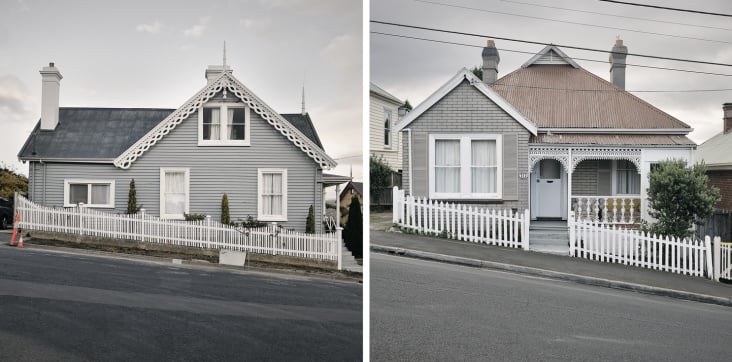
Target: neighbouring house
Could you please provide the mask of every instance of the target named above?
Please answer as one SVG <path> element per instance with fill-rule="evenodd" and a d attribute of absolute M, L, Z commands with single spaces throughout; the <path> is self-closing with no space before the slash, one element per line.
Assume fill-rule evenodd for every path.
<path fill-rule="evenodd" d="M 245 219 L 249 216 L 264 222 L 276 222 L 286 228 L 304 231 L 310 205 L 314 206 L 316 215 L 324 215 L 324 187 L 343 182 L 342 176 L 333 180 L 322 172 L 335 166 L 336 162 L 326 154 L 309 114 L 304 111 L 296 114 L 279 114 L 233 76 L 231 67 L 224 65 L 210 66 L 205 70 L 206 85 L 176 109 L 59 107 L 61 72 L 52 63 L 42 69 L 42 101 L 41 118 L 18 155 L 20 160 L 29 162 L 29 199 L 39 204 L 56 207 L 73 207 L 77 204 L 114 213 L 125 213 L 130 181 L 135 180 L 138 204 L 149 214 L 167 219 L 183 219 L 185 214 L 208 214 L 216 221 L 220 218 L 222 194 L 228 194 L 231 220 Z M 322 232 L 323 224 L 317 223 L 317 232 Z"/>
<path fill-rule="evenodd" d="M 356 196 L 362 208 L 363 206 L 363 183 L 359 182 L 349 181 L 339 196 L 341 209 L 341 225 L 345 225 L 348 220 L 348 212 L 353 196 Z"/>
<path fill-rule="evenodd" d="M 402 154 L 401 137 L 400 133 L 396 131 L 396 125 L 399 119 L 399 108 L 405 103 L 372 82 L 370 84 L 369 147 L 370 155 L 383 159 L 393 170 L 399 172 L 402 168 Z"/>
<path fill-rule="evenodd" d="M 699 145 L 695 157 L 697 162 L 705 162 L 709 179 L 709 184 L 720 189 L 721 196 L 721 200 L 717 206 L 723 209 L 732 210 L 732 107 L 732 103 L 725 103 L 723 106 L 723 131 Z"/>
<path fill-rule="evenodd" d="M 621 224 L 633 223 L 647 215 L 646 190 L 648 186 L 648 174 L 653 164 L 665 159 L 674 158 L 691 161 L 695 144 L 686 135 L 693 130 L 686 124 L 635 96 L 625 90 L 625 63 L 628 49 L 621 40 L 617 40 L 610 57 L 610 82 L 582 68 L 557 46 L 548 45 L 515 71 L 498 78 L 499 52 L 491 40 L 482 51 L 482 80 L 467 69 L 461 70 L 404 118 L 397 126 L 404 138 L 403 187 L 407 194 L 432 199 L 520 210 L 529 209 L 532 220 L 543 219 L 566 220 L 573 209 L 579 217 Z"/>

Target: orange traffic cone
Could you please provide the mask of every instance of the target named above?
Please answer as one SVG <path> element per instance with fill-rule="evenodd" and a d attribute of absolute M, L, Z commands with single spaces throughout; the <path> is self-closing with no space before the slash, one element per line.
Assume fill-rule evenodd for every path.
<path fill-rule="evenodd" d="M 23 240 L 23 236 L 21 233 L 20 237 L 17 247 L 20 248 L 24 248 Z"/>
<path fill-rule="evenodd" d="M 20 220 L 20 215 L 16 213 L 13 227 L 13 231 L 10 243 L 9 245 L 12 246 L 16 245 L 15 244 L 15 238 L 17 237 L 18 231 L 17 227 L 18 223 Z M 22 240 L 22 236 L 21 234 L 21 238 Z"/>

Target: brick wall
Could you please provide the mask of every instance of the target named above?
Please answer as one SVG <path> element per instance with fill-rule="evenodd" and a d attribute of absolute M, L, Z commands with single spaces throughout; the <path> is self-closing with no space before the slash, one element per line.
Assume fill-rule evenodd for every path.
<path fill-rule="evenodd" d="M 732 170 L 728 170 L 724 171 L 706 171 L 709 178 L 709 185 L 716 187 L 720 189 L 721 200 L 716 206 L 723 209 L 732 210 Z"/>

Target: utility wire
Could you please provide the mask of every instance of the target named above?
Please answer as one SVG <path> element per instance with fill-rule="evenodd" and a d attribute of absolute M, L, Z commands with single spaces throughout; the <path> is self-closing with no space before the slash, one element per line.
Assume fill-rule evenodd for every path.
<path fill-rule="evenodd" d="M 553 45 L 564 48 L 612 54 L 620 54 L 615 52 L 610 51 L 576 46 L 547 43 L 511 38 L 482 34 L 463 32 L 441 29 L 418 26 L 403 24 L 388 22 L 377 20 L 370 20 L 371 23 L 407 28 L 460 35 L 483 38 L 489 38 L 508 41 L 539 45 Z M 656 59 L 702 64 L 732 67 L 732 64 L 720 63 L 696 60 L 658 56 L 634 53 L 626 53 L 629 55 L 640 57 Z"/>
<path fill-rule="evenodd" d="M 533 16 L 484 9 L 454 4 L 443 3 L 434 1 L 422 0 L 416 0 L 414 1 L 428 4 L 449 7 L 457 8 L 495 14 L 505 15 L 525 18 L 542 20 L 561 23 L 599 28 L 625 31 L 660 36 L 686 39 L 727 44 L 732 44 L 732 42 L 684 36 L 631 29 L 617 27 L 607 26 L 562 20 Z"/>
<path fill-rule="evenodd" d="M 470 44 L 446 41 L 417 37 L 375 31 L 371 31 L 370 33 L 380 35 L 401 38 L 411 39 L 446 44 L 464 46 L 478 48 L 483 48 L 483 46 Z M 722 76 L 732 77 L 732 74 L 697 71 L 685 69 L 671 68 L 637 64 L 630 63 L 626 63 L 627 66 L 631 66 L 644 68 L 691 73 L 700 74 Z M 610 62 L 601 60 L 574 57 L 571 59 L 576 60 L 608 64 Z M 533 55 L 536 53 L 532 52 L 500 48 L 501 51 Z"/>
<path fill-rule="evenodd" d="M 728 17 L 732 17 L 732 14 L 728 14 L 708 12 L 703 11 L 683 9 L 652 5 L 620 1 L 610 0 L 600 0 L 598 1 L 614 3 L 625 5 L 654 8 L 658 9 L 675 11 L 684 12 L 697 13 L 699 14 L 710 15 Z"/>
<path fill-rule="evenodd" d="M 685 23 L 652 19 L 637 17 L 606 13 L 583 10 L 560 7 L 534 3 L 508 0 L 499 0 L 504 2 L 524 5 L 554 9 L 598 15 L 621 18 L 668 24 L 702 28 L 728 31 L 732 31 L 732 29 L 728 28 L 709 26 Z"/>

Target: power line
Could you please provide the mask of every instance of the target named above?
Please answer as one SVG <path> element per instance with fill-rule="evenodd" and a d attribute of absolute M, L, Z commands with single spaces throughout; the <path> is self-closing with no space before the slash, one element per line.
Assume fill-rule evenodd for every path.
<path fill-rule="evenodd" d="M 540 7 L 554 9 L 590 14 L 629 19 L 637 20 L 660 23 L 693 27 L 728 31 L 732 31 L 732 29 L 719 27 L 701 25 L 677 22 L 645 18 L 598 12 L 553 6 L 541 4 L 508 0 L 500 0 L 504 2 L 519 4 L 530 6 Z"/>
<path fill-rule="evenodd" d="M 728 17 L 732 17 L 732 15 L 730 14 L 717 13 L 709 12 L 694 10 L 675 8 L 660 6 L 645 4 L 626 2 L 622 1 L 608 0 L 600 0 L 598 1 L 614 3 L 625 5 L 654 8 L 665 10 L 669 10 L 674 11 L 695 13 L 707 15 L 721 16 Z"/>
<path fill-rule="evenodd" d="M 372 31 L 369 33 L 380 35 L 426 41 L 430 42 L 479 48 L 483 48 L 483 46 L 470 44 L 446 41 L 417 37 L 396 34 L 386 33 L 376 31 Z M 632 66 L 637 67 L 671 71 L 710 75 L 723 76 L 732 77 L 732 74 L 697 71 L 685 69 L 672 68 L 637 64 L 631 63 L 626 63 L 627 66 Z M 609 61 L 597 60 L 595 59 L 579 58 L 574 57 L 571 59 L 576 60 L 609 64 Z M 500 51 L 534 55 L 534 52 L 523 51 L 501 48 Z"/>
<path fill-rule="evenodd" d="M 548 43 L 511 38 L 482 34 L 455 31 L 418 26 L 395 23 L 376 20 L 370 20 L 371 23 L 407 28 L 430 31 L 452 34 L 476 37 L 487 38 L 516 42 L 539 45 L 553 45 L 564 48 L 604 53 L 615 54 L 615 52 L 590 48 L 567 45 Z M 626 53 L 629 55 L 640 57 L 656 59 L 702 64 L 732 67 L 732 64 L 710 62 L 704 61 L 678 58 L 666 57 L 642 54 L 634 53 Z"/>
<path fill-rule="evenodd" d="M 727 44 L 732 44 L 732 42 L 684 36 L 639 30 L 593 24 L 561 20 L 534 16 L 524 15 L 506 12 L 496 11 L 460 5 L 444 3 L 434 1 L 422 0 L 414 0 L 417 2 L 441 6 L 457 8 L 482 12 L 504 15 L 540 20 L 577 25 L 600 28 L 633 32 L 651 35 L 686 39 Z"/>

